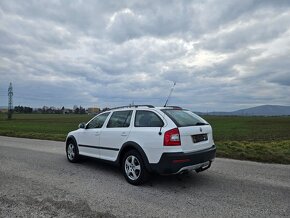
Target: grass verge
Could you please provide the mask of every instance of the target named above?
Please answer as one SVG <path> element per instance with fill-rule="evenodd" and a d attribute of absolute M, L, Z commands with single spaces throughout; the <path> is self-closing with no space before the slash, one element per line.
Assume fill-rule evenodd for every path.
<path fill-rule="evenodd" d="M 236 141 L 231 141 L 217 142 L 217 157 L 223 157 L 242 160 L 248 160 L 262 162 L 273 163 L 286 164 L 290 164 L 290 140 L 281 140 L 283 141 L 262 142 L 258 142 Z"/>

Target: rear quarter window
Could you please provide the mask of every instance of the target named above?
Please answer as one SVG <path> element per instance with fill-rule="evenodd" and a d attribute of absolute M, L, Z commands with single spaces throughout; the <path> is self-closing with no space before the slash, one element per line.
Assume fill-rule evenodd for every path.
<path fill-rule="evenodd" d="M 160 127 L 164 126 L 164 124 L 161 118 L 155 113 L 151 111 L 139 110 L 136 111 L 134 126 L 137 127 Z"/>

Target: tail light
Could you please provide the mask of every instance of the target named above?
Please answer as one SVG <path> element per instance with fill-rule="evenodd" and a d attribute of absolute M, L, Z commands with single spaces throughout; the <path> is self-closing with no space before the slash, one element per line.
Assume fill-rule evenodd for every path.
<path fill-rule="evenodd" d="M 180 138 L 180 134 L 178 128 L 174 128 L 174 129 L 169 130 L 164 133 L 164 146 L 180 146 L 181 144 Z"/>

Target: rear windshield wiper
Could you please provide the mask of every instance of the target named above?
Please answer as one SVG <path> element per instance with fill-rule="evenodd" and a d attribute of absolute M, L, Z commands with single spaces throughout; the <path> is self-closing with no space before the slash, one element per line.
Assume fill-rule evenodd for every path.
<path fill-rule="evenodd" d="M 193 126 L 195 126 L 208 125 L 210 125 L 208 123 L 198 122 Z"/>

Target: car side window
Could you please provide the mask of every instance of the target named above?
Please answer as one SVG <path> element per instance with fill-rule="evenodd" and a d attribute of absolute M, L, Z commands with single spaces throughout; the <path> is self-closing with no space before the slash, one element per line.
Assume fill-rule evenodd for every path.
<path fill-rule="evenodd" d="M 160 127 L 164 126 L 164 124 L 161 118 L 155 113 L 150 111 L 138 110 L 136 112 L 134 126 L 137 127 Z"/>
<path fill-rule="evenodd" d="M 90 121 L 86 126 L 86 129 L 99 128 L 101 128 L 103 125 L 105 121 L 109 114 L 109 112 L 105 113 L 104 113 L 98 116 L 97 116 Z"/>
<path fill-rule="evenodd" d="M 132 110 L 127 110 L 129 111 L 119 111 L 113 112 L 112 117 L 111 115 L 109 122 L 108 120 L 107 128 L 116 128 L 129 127 L 130 125 L 131 118 L 132 114 Z"/>

